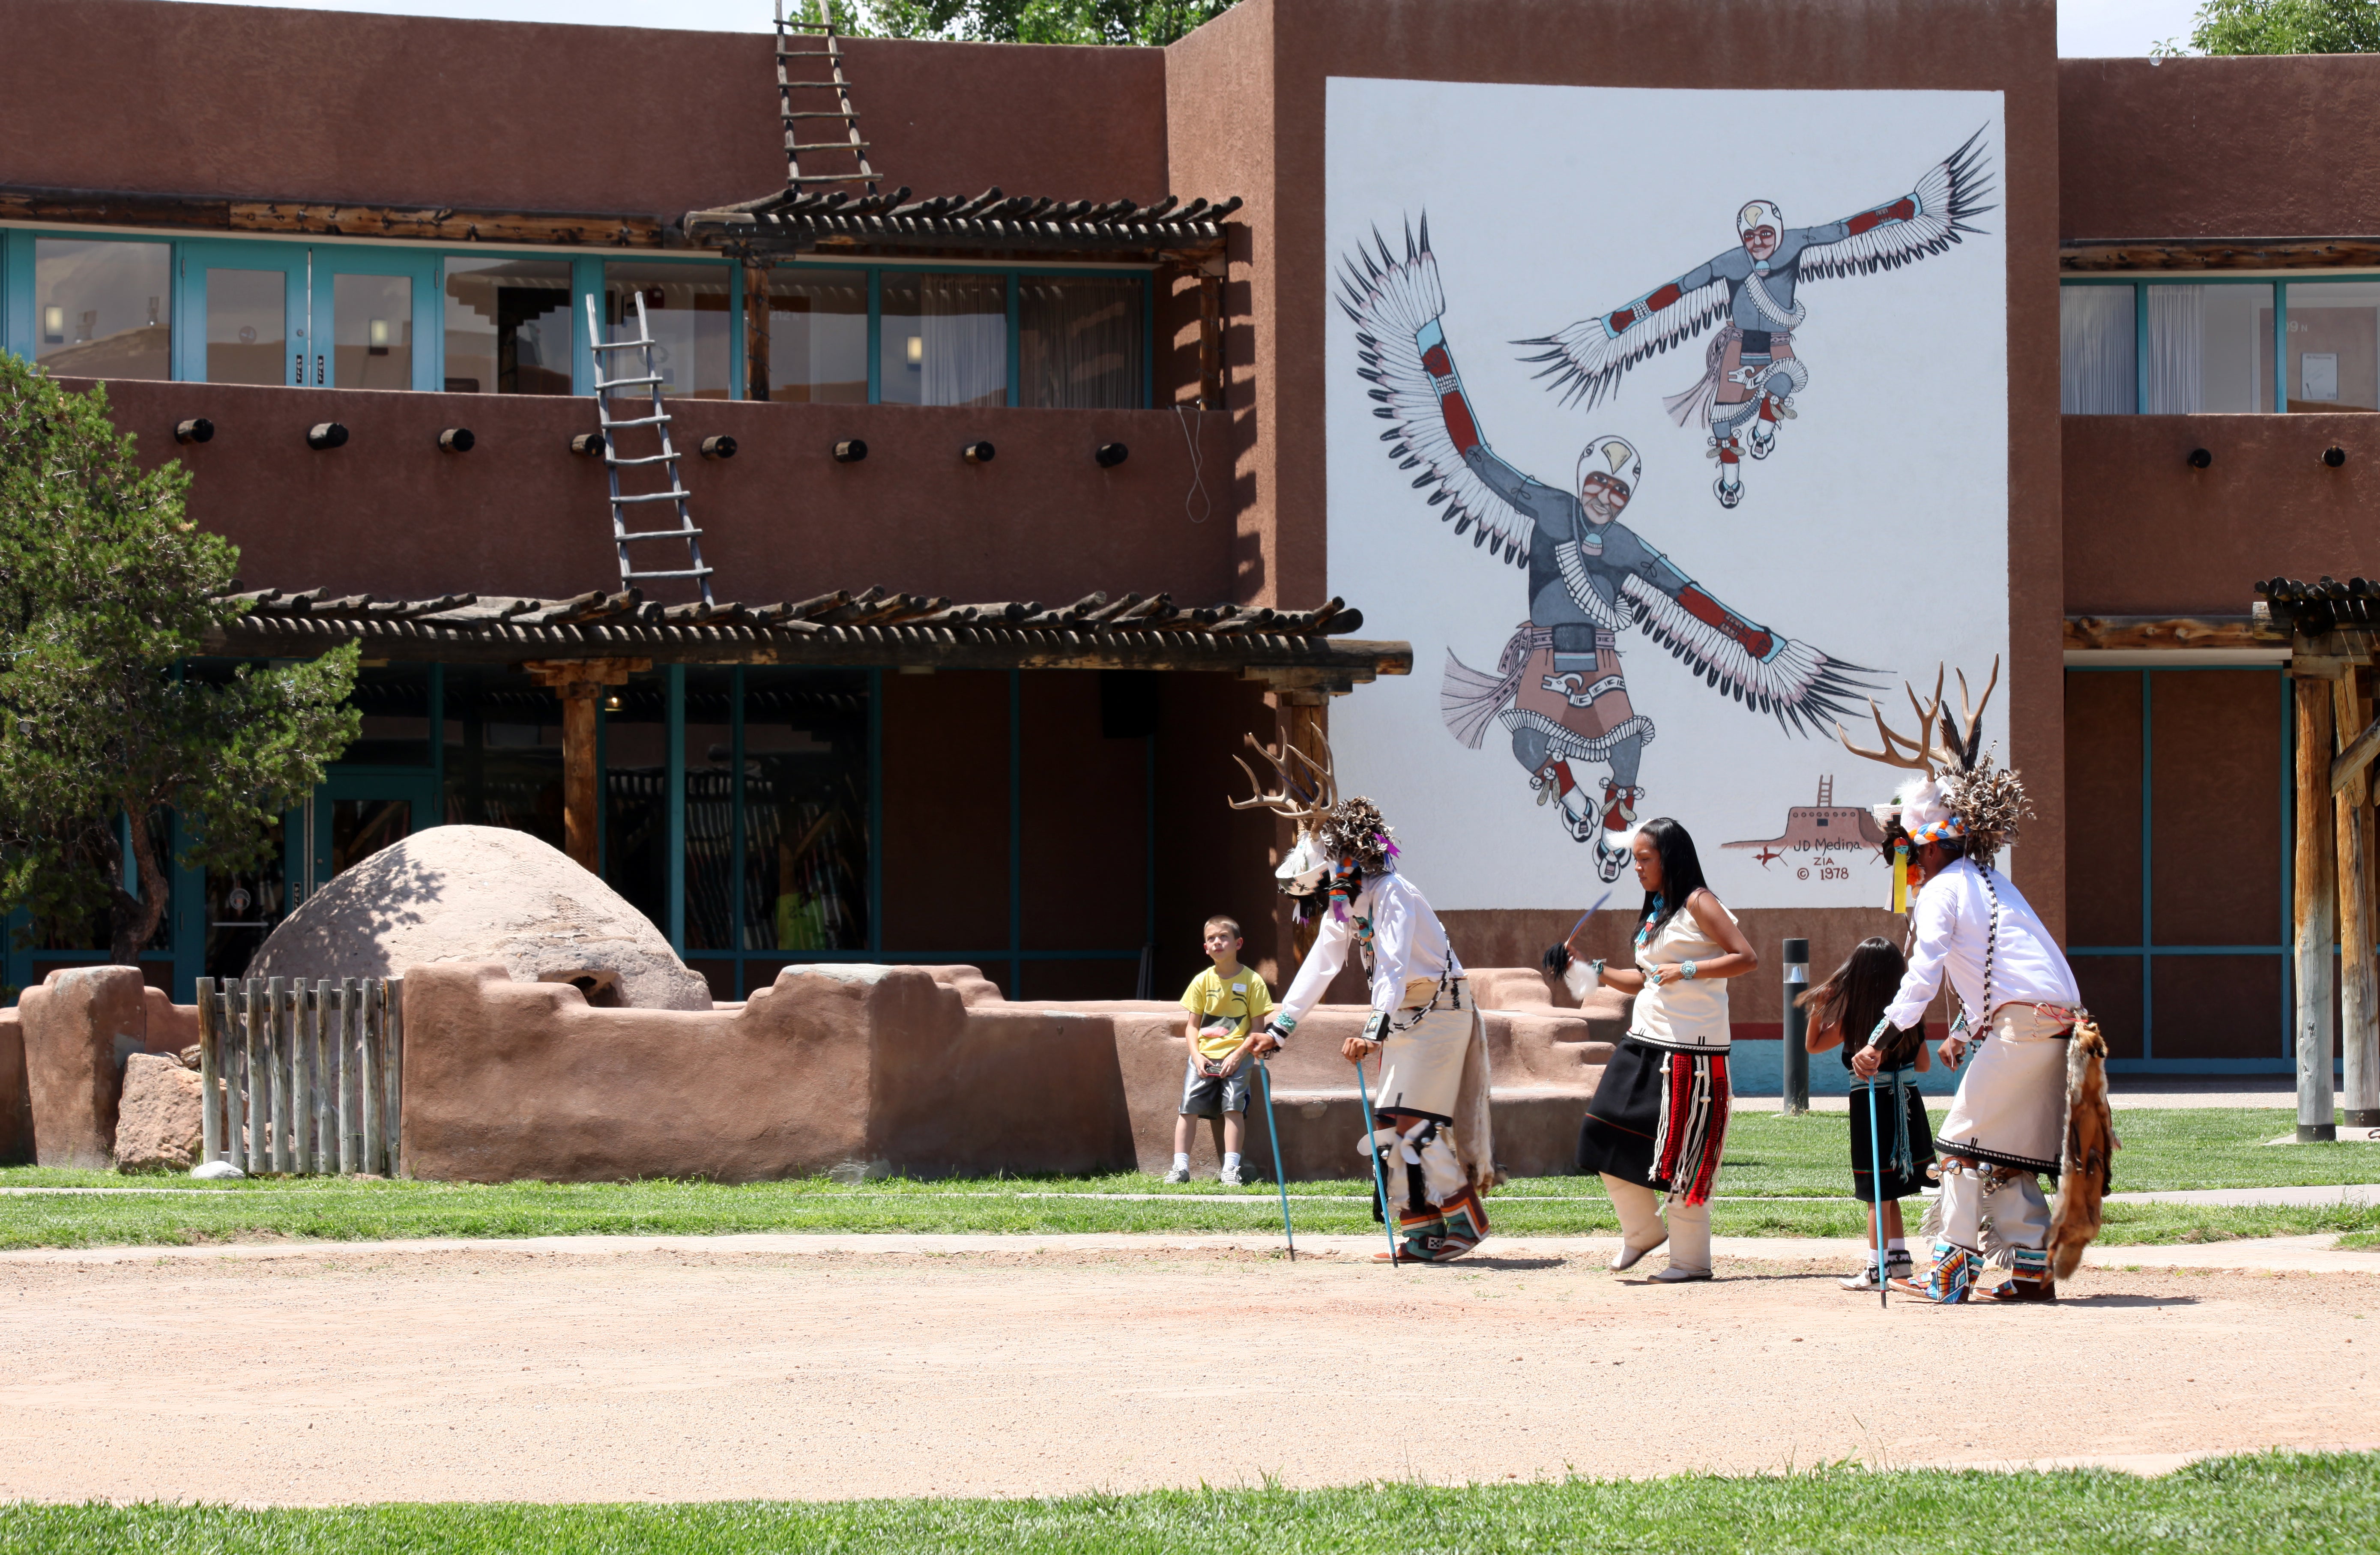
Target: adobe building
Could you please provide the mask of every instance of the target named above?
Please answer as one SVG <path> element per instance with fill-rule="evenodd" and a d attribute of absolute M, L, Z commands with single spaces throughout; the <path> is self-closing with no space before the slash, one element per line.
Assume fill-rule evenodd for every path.
<path fill-rule="evenodd" d="M 1890 922 L 1873 850 L 1832 839 L 1895 781 L 1832 736 L 1942 663 L 1998 681 L 1986 727 L 2040 806 L 2012 867 L 2070 951 L 2123 1068 L 2286 1073 L 2292 1050 L 2293 652 L 2328 699 L 2339 667 L 2255 611 L 2258 580 L 2361 574 L 2380 442 L 2380 176 L 2354 133 L 2380 67 L 2363 59 L 2058 60 L 2047 0 L 1251 0 L 1167 49 L 1075 49 L 825 39 L 729 36 L 96 0 L 0 0 L 0 344 L 69 380 L 105 379 L 120 424 L 191 470 L 193 516 L 238 542 L 250 613 L 188 674 L 363 642 L 365 733 L 256 877 L 180 876 L 148 971 L 176 997 L 228 974 L 304 893 L 395 834 L 448 820 L 522 827 L 574 850 L 659 923 L 726 1002 L 804 961 L 973 963 L 1013 998 L 1123 998 L 1184 980 L 1206 913 L 1238 912 L 1269 976 L 1293 962 L 1269 875 L 1286 836 L 1224 804 L 1241 736 L 1332 738 L 1345 784 L 1379 796 L 1471 966 L 1524 966 L 1603 893 L 1615 953 L 1630 882 L 1597 867 L 1612 814 L 1678 814 L 1763 953 L 1798 933 L 1825 963 Z M 1635 550 L 1554 543 L 1590 468 L 1626 489 Z M 9 954 L 12 985 L 97 954 L 67 935 Z M 1739 1036 L 1778 1032 L 1773 974 L 1738 994 Z M 677 464 L 618 465 L 661 451 L 638 397 L 660 390 Z M 1784 234 L 1774 265 L 1743 245 L 1767 223 Z"/>

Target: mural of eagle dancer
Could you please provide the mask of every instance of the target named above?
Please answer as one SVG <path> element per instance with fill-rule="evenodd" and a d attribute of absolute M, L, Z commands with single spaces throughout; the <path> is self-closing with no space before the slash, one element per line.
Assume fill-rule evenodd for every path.
<path fill-rule="evenodd" d="M 1732 509 L 1742 500 L 1742 454 L 1764 460 L 1775 448 L 1779 419 L 1796 418 L 1795 397 L 1809 383 L 1809 371 L 1792 345 L 1808 311 L 1795 298 L 1800 282 L 1891 270 L 1945 251 L 1966 234 L 1982 232 L 1968 220 L 1992 208 L 1979 202 L 1991 192 L 1980 130 L 1897 199 L 1825 225 L 1789 229 L 1777 204 L 1761 199 L 1744 205 L 1737 216 L 1739 246 L 1619 308 L 1519 345 L 1548 348 L 1525 361 L 1547 364 L 1537 375 L 1568 404 L 1590 409 L 1615 388 L 1624 371 L 1656 353 L 1681 346 L 1722 319 L 1724 326 L 1706 347 L 1703 378 L 1663 404 L 1681 427 L 1696 419 L 1709 431 L 1707 456 L 1719 463 L 1713 490 L 1722 506 Z"/>
<path fill-rule="evenodd" d="M 1542 805 L 1554 801 L 1572 839 L 1593 844 L 1599 877 L 1614 881 L 1629 859 L 1625 836 L 1637 819 L 1640 759 L 1655 724 L 1631 704 L 1616 634 L 1636 625 L 1719 691 L 1797 734 L 1826 733 L 1846 704 L 1869 688 L 1862 671 L 1733 612 L 1618 519 L 1641 485 L 1641 460 L 1633 445 L 1620 436 L 1593 437 L 1579 456 L 1572 492 L 1558 490 L 1524 474 L 1497 456 L 1483 437 L 1442 331 L 1443 293 L 1425 216 L 1417 239 L 1409 226 L 1401 260 L 1375 232 L 1373 249 L 1360 249 L 1342 268 L 1339 303 L 1356 323 L 1361 377 L 1372 383 L 1373 415 L 1391 423 L 1380 436 L 1401 469 L 1422 468 L 1412 483 L 1454 528 L 1494 558 L 1527 568 L 1529 615 L 1507 642 L 1494 674 L 1470 669 L 1450 652 L 1441 687 L 1441 714 L 1454 737 L 1475 750 L 1499 716 Z M 1586 767 L 1608 765 L 1599 798 L 1588 794 Z"/>

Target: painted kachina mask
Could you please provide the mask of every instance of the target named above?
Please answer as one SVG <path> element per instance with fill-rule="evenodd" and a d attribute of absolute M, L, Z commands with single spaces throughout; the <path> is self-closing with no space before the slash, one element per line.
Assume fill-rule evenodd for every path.
<path fill-rule="evenodd" d="M 1945 672 L 1940 670 L 1931 699 L 1922 702 L 1912 687 L 1905 687 L 1917 719 L 1914 737 L 1890 729 L 1879 707 L 1869 702 L 1881 747 L 1872 750 L 1856 746 L 1838 724 L 1838 735 L 1852 754 L 1912 771 L 1890 801 L 1874 806 L 1872 812 L 1886 832 L 1882 849 L 1892 865 L 1892 911 L 1908 911 L 1908 860 L 1912 849 L 1930 842 L 1957 841 L 1978 868 L 1989 869 L 2001 849 L 2014 844 L 2021 822 L 2034 813 L 2019 773 L 1995 765 L 1983 744 L 1983 715 L 1997 683 L 1999 662 L 1997 656 L 1981 699 L 1971 707 L 1965 675 L 1958 672 L 1962 713 L 1955 720 L 1943 710 Z"/>

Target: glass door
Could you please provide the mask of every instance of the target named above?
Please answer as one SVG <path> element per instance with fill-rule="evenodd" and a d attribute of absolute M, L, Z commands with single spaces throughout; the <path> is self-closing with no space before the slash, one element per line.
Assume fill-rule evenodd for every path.
<path fill-rule="evenodd" d="M 345 388 L 431 391 L 441 387 L 435 338 L 439 316 L 435 256 L 410 251 L 321 245 L 312 248 L 310 383 Z"/>
<path fill-rule="evenodd" d="M 293 893 L 299 902 L 336 876 L 395 842 L 437 822 L 437 786 L 434 775 L 424 771 L 392 773 L 336 772 L 326 778 L 308 805 L 291 816 L 292 849 L 309 866 Z"/>
<path fill-rule="evenodd" d="M 183 355 L 187 377 L 209 383 L 286 385 L 311 381 L 305 348 L 308 249 L 304 245 L 247 242 L 197 241 L 181 245 Z"/>

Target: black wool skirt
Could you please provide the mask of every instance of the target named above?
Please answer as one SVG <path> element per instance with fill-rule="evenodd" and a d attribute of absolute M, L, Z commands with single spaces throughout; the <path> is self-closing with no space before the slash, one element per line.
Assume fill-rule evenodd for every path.
<path fill-rule="evenodd" d="M 1623 1038 L 1608 1063 L 1580 1128 L 1576 1157 L 1581 1174 L 1607 1173 L 1667 1192 L 1669 1184 L 1650 1179 L 1660 1115 L 1663 1052 Z"/>
<path fill-rule="evenodd" d="M 1871 1128 L 1868 1096 L 1870 1087 L 1853 1081 L 1850 1093 L 1851 1151 L 1856 1198 L 1863 1203 L 1876 1202 L 1872 1135 L 1879 1136 L 1883 1155 L 1889 1163 L 1895 1155 L 1895 1126 L 1891 1110 L 1892 1088 L 1888 1086 L 1875 1088 L 1875 1128 Z M 1936 1158 L 1925 1099 L 1912 1084 L 1900 1089 L 1909 1148 L 1910 1170 L 1904 1172 L 1888 1165 L 1884 1174 L 1882 1198 L 1888 1201 L 1918 1196 L 1929 1184 L 1925 1170 Z"/>

